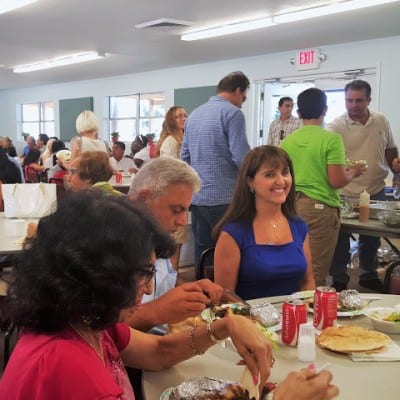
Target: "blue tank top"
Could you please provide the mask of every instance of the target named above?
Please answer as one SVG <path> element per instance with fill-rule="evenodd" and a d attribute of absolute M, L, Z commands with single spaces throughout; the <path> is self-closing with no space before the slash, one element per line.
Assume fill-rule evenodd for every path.
<path fill-rule="evenodd" d="M 301 282 L 305 275 L 307 267 L 307 262 L 303 250 L 303 243 L 308 232 L 308 228 L 305 222 L 299 218 L 292 220 L 288 220 L 292 235 L 294 241 L 280 245 L 256 244 L 252 222 L 247 224 L 236 222 L 232 222 L 225 225 L 222 230 L 231 235 L 236 242 L 240 250 L 241 256 L 236 292 L 244 299 L 249 299 L 282 295 L 287 295 L 299 290 Z"/>

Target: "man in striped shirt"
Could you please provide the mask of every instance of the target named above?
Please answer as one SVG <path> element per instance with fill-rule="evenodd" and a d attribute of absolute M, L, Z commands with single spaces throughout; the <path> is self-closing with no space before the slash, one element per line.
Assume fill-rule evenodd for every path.
<path fill-rule="evenodd" d="M 232 198 L 234 186 L 238 175 L 239 167 L 245 155 L 249 151 L 250 147 L 247 140 L 244 115 L 240 109 L 246 98 L 246 93 L 249 87 L 249 79 L 241 72 L 233 72 L 222 79 L 217 86 L 217 93 L 206 102 L 191 113 L 186 122 L 182 148 L 181 158 L 195 169 L 201 179 L 201 189 L 193 198 L 191 207 L 192 223 L 195 245 L 196 278 L 199 279 L 199 263 L 202 252 L 208 248 L 216 245 L 212 237 L 212 229 L 225 212 Z"/>
<path fill-rule="evenodd" d="M 280 146 L 281 141 L 291 133 L 297 129 L 302 126 L 301 119 L 292 116 L 293 104 L 292 98 L 288 97 L 283 97 L 279 100 L 278 107 L 280 114 L 279 118 L 271 122 L 269 129 L 269 135 L 267 144 L 271 145 Z"/>

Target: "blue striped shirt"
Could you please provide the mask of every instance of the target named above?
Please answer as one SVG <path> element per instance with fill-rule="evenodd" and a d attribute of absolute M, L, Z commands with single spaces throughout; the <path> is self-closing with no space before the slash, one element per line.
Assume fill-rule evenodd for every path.
<path fill-rule="evenodd" d="M 245 155 L 250 149 L 246 135 L 244 115 L 240 109 L 221 96 L 212 96 L 208 102 L 195 109 L 190 115 L 185 124 L 185 131 L 182 146 L 181 158 L 195 169 L 201 178 L 201 190 L 193 197 L 192 204 L 200 206 L 213 206 L 227 204 L 231 202 L 235 183 L 238 176 L 239 167 Z"/>

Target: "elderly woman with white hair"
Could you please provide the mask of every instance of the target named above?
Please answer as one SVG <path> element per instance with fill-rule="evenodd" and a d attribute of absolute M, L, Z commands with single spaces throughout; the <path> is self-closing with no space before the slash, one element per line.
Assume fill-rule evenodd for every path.
<path fill-rule="evenodd" d="M 76 129 L 80 136 L 73 137 L 71 141 L 71 147 L 72 155 L 71 159 L 74 159 L 80 154 L 87 151 L 102 151 L 108 153 L 106 144 L 98 138 L 98 132 L 100 129 L 100 125 L 98 120 L 96 116 L 93 112 L 89 110 L 85 110 L 79 114 L 76 120 Z"/>

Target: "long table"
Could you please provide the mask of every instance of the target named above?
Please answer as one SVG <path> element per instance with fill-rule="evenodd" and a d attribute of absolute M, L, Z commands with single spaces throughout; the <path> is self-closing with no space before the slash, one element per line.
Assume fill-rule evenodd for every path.
<path fill-rule="evenodd" d="M 394 400 L 399 398 L 399 387 L 398 383 L 400 366 L 400 362 L 354 362 L 347 355 L 331 352 L 317 347 L 317 357 L 315 363 L 317 367 L 329 362 L 329 369 L 334 377 L 333 383 L 340 387 L 340 394 L 338 398 L 343 400 L 356 399 L 377 399 Z M 215 345 L 204 354 L 183 362 L 167 370 L 159 372 L 143 372 L 143 392 L 146 400 L 158 400 L 162 392 L 167 388 L 190 378 L 198 376 L 210 376 L 218 378 L 239 381 L 244 368 L 236 365 L 240 358 L 231 347 L 223 348 L 219 345 Z M 278 383 L 284 379 L 290 370 L 298 370 L 305 367 L 307 363 L 302 363 L 297 360 L 296 348 L 281 344 L 279 351 L 274 352 L 276 362 L 270 376 L 270 381 Z M 338 322 L 343 325 L 356 324 L 368 328 L 373 328 L 369 320 L 364 316 L 349 318 L 339 318 Z M 391 306 L 400 303 L 400 297 L 395 295 L 378 295 L 383 299 L 372 303 L 375 306 Z M 278 297 L 254 300 L 250 302 L 257 303 L 267 301 L 284 301 L 285 297 Z M 389 335 L 396 343 L 400 345 L 400 335 Z"/>
<path fill-rule="evenodd" d="M 393 243 L 389 238 L 400 239 L 400 229 L 388 227 L 378 220 L 369 219 L 367 222 L 361 222 L 357 219 L 346 219 L 342 218 L 341 223 L 341 231 L 343 232 L 378 237 L 382 237 L 389 244 L 393 251 L 400 256 L 400 251 Z"/>

